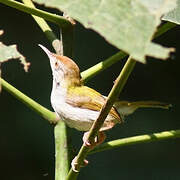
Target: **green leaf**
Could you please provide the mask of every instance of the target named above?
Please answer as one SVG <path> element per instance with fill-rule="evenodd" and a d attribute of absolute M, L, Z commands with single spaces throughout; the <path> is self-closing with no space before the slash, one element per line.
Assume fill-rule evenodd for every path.
<path fill-rule="evenodd" d="M 145 56 L 149 55 L 152 56 L 165 59 L 167 58 L 169 53 L 173 49 L 165 48 L 157 44 L 152 43 L 151 40 L 157 28 L 160 23 L 160 19 L 163 14 L 168 12 L 174 8 L 176 4 L 176 0 L 111 0 L 90 0 L 86 1 L 82 0 L 78 0 L 74 1 L 70 0 L 50 0 L 35 0 L 36 2 L 45 4 L 47 6 L 57 8 L 62 11 L 67 13 L 67 14 L 81 23 L 87 28 L 90 28 L 96 31 L 106 39 L 110 43 L 120 49 L 130 54 L 132 58 L 144 63 L 145 61 Z"/>
<path fill-rule="evenodd" d="M 0 63 L 2 63 L 11 59 L 19 59 L 24 66 L 24 70 L 27 72 L 30 65 L 30 63 L 28 62 L 26 62 L 25 57 L 17 51 L 17 47 L 16 45 L 12 45 L 8 46 L 4 45 L 1 41 L 0 43 Z M 0 35 L 4 34 L 3 33 L 2 29 L 1 31 L 0 29 Z"/>
<path fill-rule="evenodd" d="M 177 4 L 176 8 L 171 11 L 163 16 L 162 20 L 164 20 L 172 22 L 178 24 L 180 24 L 180 0 L 177 0 Z"/>

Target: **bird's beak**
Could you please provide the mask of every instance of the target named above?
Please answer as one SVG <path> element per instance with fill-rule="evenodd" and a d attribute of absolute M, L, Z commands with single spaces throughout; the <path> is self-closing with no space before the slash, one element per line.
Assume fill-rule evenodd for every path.
<path fill-rule="evenodd" d="M 53 56 L 53 55 L 47 48 L 40 44 L 37 45 L 40 46 L 47 55 L 49 57 L 50 61 L 51 59 Z"/>

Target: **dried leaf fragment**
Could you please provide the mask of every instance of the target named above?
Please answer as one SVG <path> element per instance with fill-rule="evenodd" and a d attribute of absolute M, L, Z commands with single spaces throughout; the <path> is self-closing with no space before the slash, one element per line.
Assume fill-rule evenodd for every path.
<path fill-rule="evenodd" d="M 27 72 L 30 65 L 30 63 L 28 62 L 26 62 L 26 60 L 24 56 L 18 52 L 17 47 L 18 46 L 14 45 L 7 46 L 0 42 L 0 63 L 5 62 L 11 59 L 19 59 L 24 66 L 24 70 Z"/>
<path fill-rule="evenodd" d="M 10 46 L 4 45 L 1 41 L 0 44 L 0 78 L 1 76 L 1 63 L 5 62 L 11 59 L 19 59 L 21 63 L 22 64 L 23 64 L 25 72 L 29 72 L 28 71 L 30 65 L 30 62 L 26 62 L 26 60 L 24 56 L 18 52 L 17 47 L 16 45 L 8 45 Z M 0 30 L 0 35 L 2 35 L 3 34 L 3 30 Z M 0 86 L 0 92 L 1 90 L 1 84 Z"/>

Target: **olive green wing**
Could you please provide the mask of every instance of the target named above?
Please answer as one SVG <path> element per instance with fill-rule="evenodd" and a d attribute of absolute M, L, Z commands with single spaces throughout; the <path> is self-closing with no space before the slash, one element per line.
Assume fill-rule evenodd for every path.
<path fill-rule="evenodd" d="M 93 110 L 94 111 L 100 111 L 106 100 L 101 94 L 94 90 L 86 86 L 81 86 L 79 87 L 73 87 L 68 89 L 68 92 L 66 98 L 66 102 L 71 105 L 76 107 Z M 112 107 L 111 111 L 110 109 L 110 115 L 117 119 L 121 122 L 122 121 L 120 116 L 115 107 Z"/>

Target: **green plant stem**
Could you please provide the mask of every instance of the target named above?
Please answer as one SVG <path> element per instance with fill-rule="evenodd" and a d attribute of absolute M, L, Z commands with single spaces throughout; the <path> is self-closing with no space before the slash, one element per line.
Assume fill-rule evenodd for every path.
<path fill-rule="evenodd" d="M 120 51 L 119 52 L 115 54 L 109 58 L 93 66 L 86 70 L 81 73 L 82 81 L 86 82 L 90 79 L 98 74 L 112 65 L 117 62 L 121 60 L 127 56 L 128 55 L 124 52 Z M 176 24 L 169 22 L 166 23 L 161 26 L 160 27 L 157 32 L 156 34 L 155 32 L 154 38 L 156 38 L 160 36 L 169 30 L 175 27 L 176 25 Z"/>
<path fill-rule="evenodd" d="M 0 82 L 3 88 L 8 91 L 8 92 L 14 96 L 19 100 L 29 107 L 41 116 L 46 119 L 51 123 L 55 123 L 59 120 L 54 112 L 51 111 L 41 105 L 24 94 L 14 87 L 4 80 L 5 79 L 0 78 Z"/>
<path fill-rule="evenodd" d="M 36 8 L 30 7 L 28 6 L 13 0 L 0 0 L 0 3 L 4 4 L 17 9 L 26 13 L 35 15 L 49 21 L 54 23 L 58 25 L 62 28 L 64 28 L 62 29 L 68 28 L 72 26 L 71 22 L 69 21 L 65 18 L 58 15 L 46 12 L 47 11 L 40 10 Z"/>
<path fill-rule="evenodd" d="M 46 22 L 43 18 L 38 17 L 34 15 L 32 15 L 32 16 L 43 32 L 46 36 L 48 40 L 49 40 L 54 49 L 55 49 L 56 53 L 62 55 L 61 47 L 61 43 L 60 41 L 53 32 L 49 25 Z M 31 0 L 22 0 L 23 3 L 27 6 L 35 9 L 36 8 Z"/>
<path fill-rule="evenodd" d="M 107 98 L 106 102 L 102 108 L 100 112 L 99 116 L 97 119 L 93 124 L 89 132 L 89 134 L 87 140 L 88 141 L 92 143 L 97 134 L 99 130 L 103 124 L 106 118 L 116 99 L 118 98 L 119 94 L 122 90 L 126 82 L 136 63 L 137 62 L 133 60 L 129 57 L 126 63 L 116 81 L 114 85 Z M 90 149 L 86 146 L 83 144 L 78 154 L 74 163 L 78 164 L 77 165 L 76 167 L 77 171 L 80 171 L 81 166 L 82 166 L 85 159 Z M 74 172 L 71 167 L 71 169 L 68 175 L 67 180 L 73 180 L 77 177 L 79 172 Z"/>
<path fill-rule="evenodd" d="M 69 163 L 70 161 L 69 156 L 70 158 L 68 151 L 69 153 L 68 139 L 67 132 L 67 128 L 64 122 L 60 121 L 56 124 L 54 132 L 55 136 L 55 142 L 56 156 L 55 154 L 56 160 L 55 176 L 55 180 L 65 180 L 66 177 L 68 173 L 69 169 Z"/>
<path fill-rule="evenodd" d="M 146 143 L 151 142 L 164 140 L 169 139 L 180 138 L 180 130 L 173 130 L 169 131 L 166 131 L 158 133 L 149 134 L 136 136 L 132 137 L 119 139 L 115 140 L 102 144 L 98 146 L 90 152 L 89 153 L 89 154 L 93 154 L 95 153 L 104 151 L 109 150 L 116 148 L 122 147 L 123 146 L 127 146 L 135 144 Z"/>

